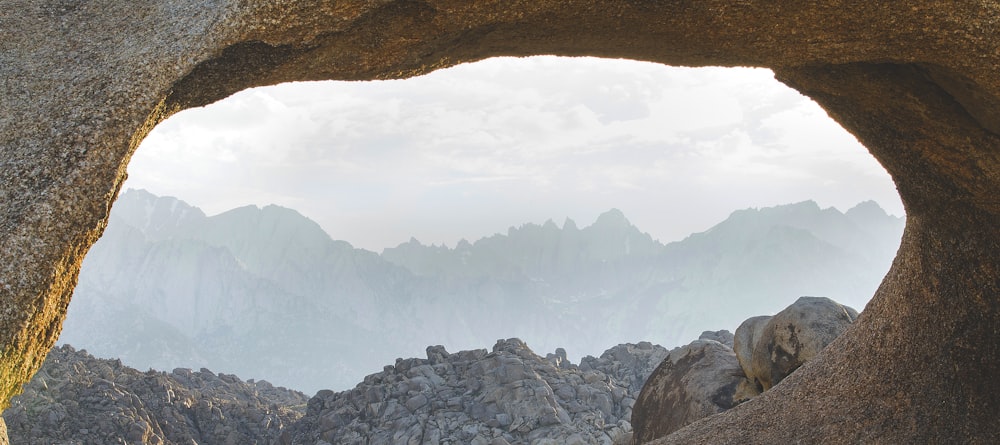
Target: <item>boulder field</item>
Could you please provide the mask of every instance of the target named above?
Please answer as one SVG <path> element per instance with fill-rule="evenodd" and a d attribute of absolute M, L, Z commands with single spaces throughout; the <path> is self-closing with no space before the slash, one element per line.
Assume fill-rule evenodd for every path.
<path fill-rule="evenodd" d="M 993 377 L 1000 372 L 1000 107 L 1000 3 L 981 1 L 876 2 L 851 0 L 829 2 L 684 0 L 458 1 L 163 0 L 158 2 L 11 0 L 0 14 L 0 101 L 0 329 L 0 407 L 37 371 L 58 335 L 84 254 L 101 234 L 134 149 L 153 126 L 178 110 L 213 102 L 245 88 L 294 80 L 402 78 L 486 57 L 546 54 L 629 58 L 674 65 L 764 66 L 773 69 L 778 79 L 817 101 L 834 119 L 855 135 L 893 177 L 907 212 L 907 226 L 894 264 L 863 314 L 834 344 L 771 390 L 724 413 L 693 423 L 665 439 L 671 443 L 992 443 L 1000 441 L 1000 383 Z"/>

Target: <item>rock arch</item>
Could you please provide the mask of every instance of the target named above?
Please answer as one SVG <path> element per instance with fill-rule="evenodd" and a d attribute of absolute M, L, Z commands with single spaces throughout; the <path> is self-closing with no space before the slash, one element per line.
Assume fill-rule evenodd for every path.
<path fill-rule="evenodd" d="M 982 1 L 945 2 L 658 0 L 475 1 L 455 0 L 164 0 L 155 2 L 16 0 L 0 16 L 0 98 L 0 142 L 0 399 L 4 403 L 33 374 L 58 335 L 83 254 L 101 234 L 133 149 L 155 124 L 180 109 L 212 102 L 247 87 L 296 80 L 340 79 L 355 80 L 411 76 L 458 63 L 499 55 L 559 54 L 631 58 L 676 65 L 770 66 L 781 80 L 813 98 L 863 142 L 894 178 L 908 214 L 907 228 L 894 266 L 857 324 L 816 360 L 763 397 L 674 433 L 671 443 L 889 442 L 994 442 L 1000 439 L 1000 424 L 994 420 L 1000 399 L 1000 229 L 1000 55 L 1000 4 Z"/>

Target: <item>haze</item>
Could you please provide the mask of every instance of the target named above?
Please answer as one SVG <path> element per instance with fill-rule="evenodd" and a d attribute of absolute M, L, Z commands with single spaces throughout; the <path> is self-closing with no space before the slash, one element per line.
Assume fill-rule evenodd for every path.
<path fill-rule="evenodd" d="M 775 80 L 770 70 L 743 68 L 679 68 L 631 61 L 584 58 L 531 57 L 522 59 L 498 58 L 438 71 L 419 78 L 395 81 L 293 83 L 244 91 L 208 107 L 185 111 L 160 124 L 143 142 L 130 164 L 127 186 L 181 198 L 211 214 L 248 204 L 277 204 L 295 209 L 320 223 L 331 236 L 377 252 L 415 237 L 425 243 L 454 245 L 461 238 L 472 240 L 524 223 L 570 218 L 587 224 L 609 208 L 620 208 L 634 224 L 665 243 L 708 228 L 736 209 L 812 200 L 844 210 L 871 198 L 893 214 L 904 212 L 890 177 L 857 141 L 813 102 Z"/>

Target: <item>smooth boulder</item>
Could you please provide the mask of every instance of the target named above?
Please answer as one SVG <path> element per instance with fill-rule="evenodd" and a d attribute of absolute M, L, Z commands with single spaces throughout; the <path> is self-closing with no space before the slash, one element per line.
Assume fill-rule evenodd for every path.
<path fill-rule="evenodd" d="M 767 320 L 759 334 L 754 336 L 753 352 L 749 368 L 743 367 L 747 377 L 757 384 L 760 390 L 766 391 L 804 364 L 815 357 L 829 344 L 843 333 L 858 317 L 857 311 L 824 297 L 801 297 L 793 304 Z M 751 329 L 756 326 L 751 324 Z"/>
<path fill-rule="evenodd" d="M 731 348 L 717 341 L 700 339 L 683 347 L 672 350 L 668 356 L 650 376 L 639 395 L 633 408 L 632 423 L 635 443 L 643 443 L 666 435 L 700 419 L 732 408 L 735 403 L 734 398 L 738 387 L 745 379 L 735 354 Z"/>

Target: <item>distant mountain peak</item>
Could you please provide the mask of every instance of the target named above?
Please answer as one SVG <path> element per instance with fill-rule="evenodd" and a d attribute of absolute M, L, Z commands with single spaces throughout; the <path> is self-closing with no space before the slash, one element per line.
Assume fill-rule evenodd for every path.
<path fill-rule="evenodd" d="M 869 218 L 873 217 L 878 218 L 884 218 L 889 216 L 881 206 L 876 202 L 872 200 L 868 200 L 859 203 L 848 210 L 845 214 L 851 218 L 858 217 Z"/>
<path fill-rule="evenodd" d="M 114 217 L 143 232 L 149 236 L 162 231 L 169 231 L 178 226 L 192 221 L 205 218 L 205 214 L 199 209 L 177 198 L 166 196 L 161 197 L 143 189 L 129 189 L 120 195 L 114 206 Z"/>
<path fill-rule="evenodd" d="M 566 231 L 578 231 L 579 229 L 575 221 L 567 217 L 564 222 L 563 225 L 563 230 Z"/>
<path fill-rule="evenodd" d="M 592 225 L 597 226 L 625 227 L 632 226 L 622 211 L 616 208 L 612 208 L 598 216 L 597 221 Z"/>

